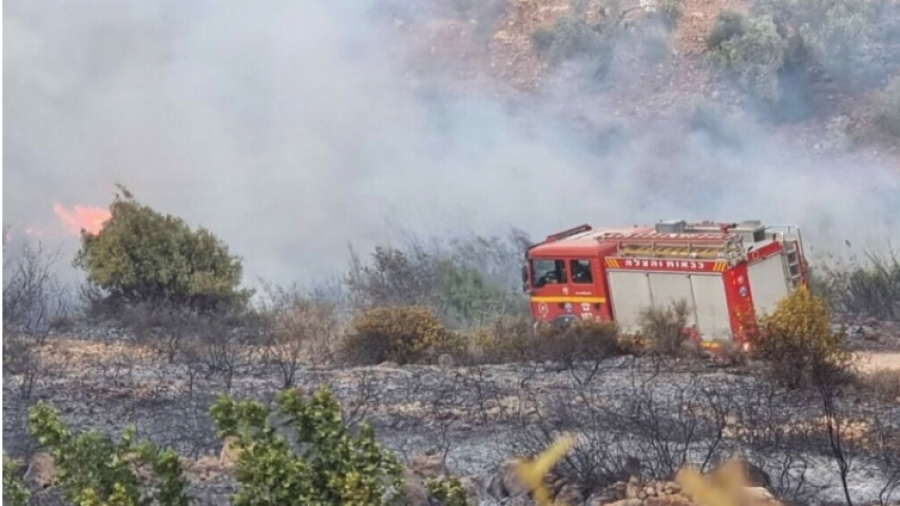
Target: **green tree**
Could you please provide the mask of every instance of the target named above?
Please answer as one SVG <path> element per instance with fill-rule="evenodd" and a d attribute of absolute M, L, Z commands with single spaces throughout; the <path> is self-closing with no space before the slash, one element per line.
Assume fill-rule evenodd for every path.
<path fill-rule="evenodd" d="M 744 20 L 734 16 L 718 18 L 707 44 L 713 44 L 715 49 L 712 53 L 713 61 L 732 73 L 743 88 L 750 93 L 771 103 L 776 103 L 782 98 L 779 80 L 779 72 L 784 66 L 789 43 L 778 33 L 776 25 L 770 16 L 762 16 Z"/>
<path fill-rule="evenodd" d="M 458 262 L 445 261 L 439 265 L 439 271 L 438 282 L 442 298 L 447 306 L 446 310 L 450 317 L 465 324 L 471 324 L 480 321 L 485 313 L 497 311 L 499 306 L 504 302 L 504 293 L 495 287 L 488 285 L 483 276 L 476 269 Z"/>
<path fill-rule="evenodd" d="M 802 40 L 802 44 L 809 52 L 808 56 L 837 81 L 849 84 L 861 78 L 873 62 L 877 20 L 873 2 L 862 0 L 757 0 L 752 7 L 753 15 L 770 16 L 783 33 L 793 32 Z"/>
<path fill-rule="evenodd" d="M 100 232 L 95 235 L 83 230 L 81 238 L 81 248 L 75 258 L 74 265 L 86 271 L 89 282 L 107 292 L 106 301 L 130 303 L 144 302 L 186 305 L 199 310 L 213 309 L 246 303 L 253 292 L 239 289 L 242 275 L 242 265 L 239 258 L 231 255 L 226 245 L 205 228 L 192 229 L 178 217 L 162 214 L 139 202 L 123 187 L 119 186 L 124 196 L 117 194 L 110 207 L 111 217 Z"/>
<path fill-rule="evenodd" d="M 298 389 L 282 390 L 277 399 L 277 412 L 273 413 L 261 403 L 249 400 L 235 400 L 223 395 L 210 409 L 220 437 L 233 439 L 238 455 L 234 476 L 241 485 L 240 491 L 231 498 L 234 506 L 302 505 L 307 506 L 379 506 L 389 504 L 403 495 L 402 468 L 393 453 L 380 447 L 373 430 L 363 422 L 354 435 L 343 422 L 339 402 L 329 391 L 322 389 L 307 398 Z M 297 445 L 303 449 L 295 452 L 287 438 L 268 422 L 273 414 L 292 426 Z"/>

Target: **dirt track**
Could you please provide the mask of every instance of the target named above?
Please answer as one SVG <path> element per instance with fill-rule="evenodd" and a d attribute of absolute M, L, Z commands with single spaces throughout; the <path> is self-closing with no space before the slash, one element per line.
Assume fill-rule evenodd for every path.
<path fill-rule="evenodd" d="M 896 369 L 900 370 L 900 352 L 894 351 L 886 352 L 870 351 L 857 352 L 857 356 L 861 358 L 861 365 L 864 370 L 874 371 L 880 369 Z"/>

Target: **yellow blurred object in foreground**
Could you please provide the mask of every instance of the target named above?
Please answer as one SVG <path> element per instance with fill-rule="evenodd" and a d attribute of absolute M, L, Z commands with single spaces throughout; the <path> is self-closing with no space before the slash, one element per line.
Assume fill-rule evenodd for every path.
<path fill-rule="evenodd" d="M 707 476 L 703 476 L 696 470 L 692 468 L 683 468 L 677 473 L 675 481 L 698 503 L 702 506 L 741 506 L 745 504 L 747 499 L 745 495 L 746 480 L 742 466 L 738 460 L 730 460 Z"/>
<path fill-rule="evenodd" d="M 544 478 L 557 462 L 562 459 L 574 444 L 574 437 L 570 434 L 566 433 L 559 438 L 544 452 L 533 459 L 520 463 L 516 468 L 516 474 L 521 483 L 527 486 L 531 491 L 535 502 L 540 506 L 548 506 L 552 504 L 549 493 L 544 482 Z"/>

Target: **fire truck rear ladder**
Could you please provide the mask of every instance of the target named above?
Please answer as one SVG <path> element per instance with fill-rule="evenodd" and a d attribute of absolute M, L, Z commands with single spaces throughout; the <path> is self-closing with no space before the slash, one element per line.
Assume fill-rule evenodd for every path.
<path fill-rule="evenodd" d="M 798 245 L 801 240 L 800 231 L 799 227 L 792 225 L 769 225 L 766 230 L 773 230 L 774 238 L 783 244 L 784 250 L 787 257 L 788 266 L 788 277 L 792 287 L 794 288 L 798 287 L 802 279 L 801 259 Z"/>

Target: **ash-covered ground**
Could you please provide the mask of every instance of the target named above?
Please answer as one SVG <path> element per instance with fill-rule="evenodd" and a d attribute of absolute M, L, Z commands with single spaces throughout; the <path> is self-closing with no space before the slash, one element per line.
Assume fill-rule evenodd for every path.
<path fill-rule="evenodd" d="M 819 391 L 785 391 L 754 372 L 752 367 L 723 367 L 707 361 L 617 357 L 564 368 L 555 364 L 523 364 L 464 366 L 397 366 L 389 363 L 374 367 L 341 368 L 304 366 L 298 370 L 293 385 L 307 389 L 328 386 L 341 400 L 348 422 L 370 421 L 383 443 L 406 461 L 425 452 L 443 454 L 451 471 L 485 483 L 506 458 L 539 450 L 561 431 L 576 431 L 579 441 L 560 471 L 573 480 L 602 482 L 620 470 L 630 456 L 640 460 L 642 477 L 667 480 L 684 463 L 710 468 L 739 453 L 769 473 L 772 491 L 789 502 L 812 504 L 840 502 L 844 497 Z M 25 430 L 26 409 L 40 398 L 55 405 L 75 430 L 97 429 L 114 434 L 134 423 L 140 436 L 166 446 L 174 445 L 183 456 L 195 460 L 217 455 L 221 448 L 207 410 L 219 392 L 270 401 L 284 385 L 282 372 L 253 359 L 249 350 L 234 350 L 233 370 L 212 373 L 197 364 L 171 363 L 142 347 L 119 339 L 84 340 L 55 336 L 40 350 L 40 371 L 27 399 L 22 374 L 3 373 L 3 447 L 12 456 L 27 457 L 37 449 Z M 900 432 L 900 403 L 851 385 L 837 394 L 836 403 L 843 456 L 850 462 L 849 487 L 857 504 L 878 504 L 880 492 L 900 475 L 885 462 L 886 451 L 896 456 Z M 192 494 L 204 504 L 225 504 L 234 486 L 227 476 L 195 478 Z"/>

